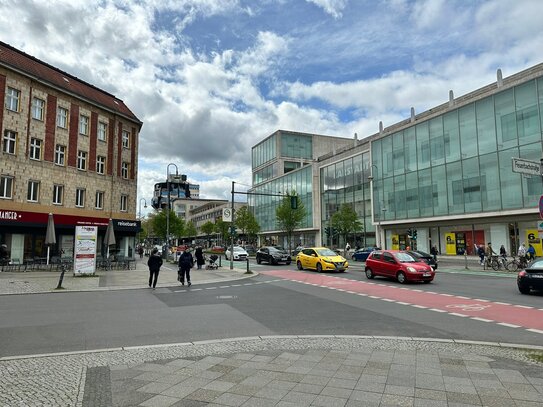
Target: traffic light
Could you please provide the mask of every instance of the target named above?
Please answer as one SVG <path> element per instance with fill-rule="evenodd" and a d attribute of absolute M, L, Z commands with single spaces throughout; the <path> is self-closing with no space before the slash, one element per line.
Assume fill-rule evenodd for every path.
<path fill-rule="evenodd" d="M 298 204 L 297 197 L 295 194 L 294 196 L 290 196 L 290 203 L 291 209 L 296 209 L 298 208 Z"/>
<path fill-rule="evenodd" d="M 412 231 L 412 239 L 415 240 L 417 239 L 417 230 L 415 229 L 413 230 Z"/>
<path fill-rule="evenodd" d="M 329 236 L 331 231 L 330 228 L 331 227 L 325 227 L 324 230 L 326 235 Z"/>
<path fill-rule="evenodd" d="M 412 229 L 408 229 L 407 231 L 407 235 L 410 239 L 411 237 L 412 239 L 413 233 Z"/>

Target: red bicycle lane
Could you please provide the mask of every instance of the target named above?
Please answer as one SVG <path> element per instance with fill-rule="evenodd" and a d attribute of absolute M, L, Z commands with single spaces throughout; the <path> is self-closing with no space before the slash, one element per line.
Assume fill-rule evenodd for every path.
<path fill-rule="evenodd" d="M 455 316 L 475 318 L 483 321 L 509 325 L 513 327 L 521 327 L 543 333 L 543 311 L 532 307 L 488 301 L 443 293 L 427 292 L 411 287 L 398 287 L 348 279 L 346 278 L 284 270 L 263 271 L 259 274 L 271 276 L 332 289 L 340 290 L 377 299 L 423 308 L 427 308 L 433 311 L 445 312 Z"/>

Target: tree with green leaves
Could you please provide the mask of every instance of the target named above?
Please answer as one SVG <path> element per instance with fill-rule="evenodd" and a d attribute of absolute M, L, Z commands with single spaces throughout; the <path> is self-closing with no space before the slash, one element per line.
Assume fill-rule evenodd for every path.
<path fill-rule="evenodd" d="M 343 203 L 338 211 L 332 215 L 331 220 L 331 226 L 337 231 L 339 235 L 343 237 L 344 243 L 348 242 L 349 235 L 363 231 L 363 225 L 360 221 L 356 212 L 351 205 Z"/>
<path fill-rule="evenodd" d="M 255 236 L 260 231 L 260 227 L 253 213 L 249 210 L 247 206 L 244 206 L 237 210 L 235 214 L 235 224 L 237 228 L 241 231 L 241 234 L 246 236 L 249 241 L 251 236 Z"/>
<path fill-rule="evenodd" d="M 185 227 L 183 231 L 183 236 L 186 237 L 196 237 L 197 231 L 195 226 L 193 222 L 191 221 L 187 222 L 186 221 Z"/>
<path fill-rule="evenodd" d="M 201 230 L 204 234 L 209 236 L 215 232 L 215 225 L 213 222 L 209 221 L 206 221 L 200 228 Z"/>
<path fill-rule="evenodd" d="M 284 196 L 278 207 L 276 209 L 276 217 L 278 229 L 279 229 L 285 233 L 287 238 L 287 242 L 289 253 L 291 249 L 291 242 L 293 233 L 303 222 L 306 216 L 307 212 L 302 201 L 295 191 L 292 191 L 290 195 Z"/>
<path fill-rule="evenodd" d="M 167 213 L 168 209 L 164 209 L 157 213 L 152 219 L 151 224 L 156 236 L 159 237 L 163 237 L 166 241 L 167 227 Z M 184 227 L 184 221 L 176 215 L 174 211 L 170 209 L 169 222 L 169 228 L 170 238 L 178 238 L 182 236 Z"/>
<path fill-rule="evenodd" d="M 214 231 L 220 235 L 223 242 L 223 243 L 227 244 L 230 240 L 230 229 L 231 223 L 229 222 L 225 222 L 221 219 L 220 219 L 216 221 Z"/>

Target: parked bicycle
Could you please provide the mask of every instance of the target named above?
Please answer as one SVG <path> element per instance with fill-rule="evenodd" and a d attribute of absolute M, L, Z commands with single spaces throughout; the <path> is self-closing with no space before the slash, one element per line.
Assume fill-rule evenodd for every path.
<path fill-rule="evenodd" d="M 483 266 L 484 270 L 492 268 L 494 270 L 507 269 L 507 264 L 505 258 L 501 256 L 495 255 L 493 255 L 489 257 L 485 257 L 484 264 L 483 262 Z"/>
<path fill-rule="evenodd" d="M 506 265 L 507 270 L 514 272 L 518 271 L 520 268 L 521 270 L 526 268 L 528 264 L 528 261 L 526 257 L 522 256 L 523 257 L 513 257 Z"/>

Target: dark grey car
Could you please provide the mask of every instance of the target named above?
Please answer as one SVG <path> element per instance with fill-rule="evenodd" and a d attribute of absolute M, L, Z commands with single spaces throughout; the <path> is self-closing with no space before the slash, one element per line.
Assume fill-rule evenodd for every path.
<path fill-rule="evenodd" d="M 277 264 L 281 263 L 290 264 L 292 260 L 290 255 L 288 254 L 286 250 L 281 247 L 277 246 L 266 246 L 259 249 L 256 253 L 256 260 L 257 264 L 261 264 L 262 262 L 266 262 L 270 264 Z"/>

